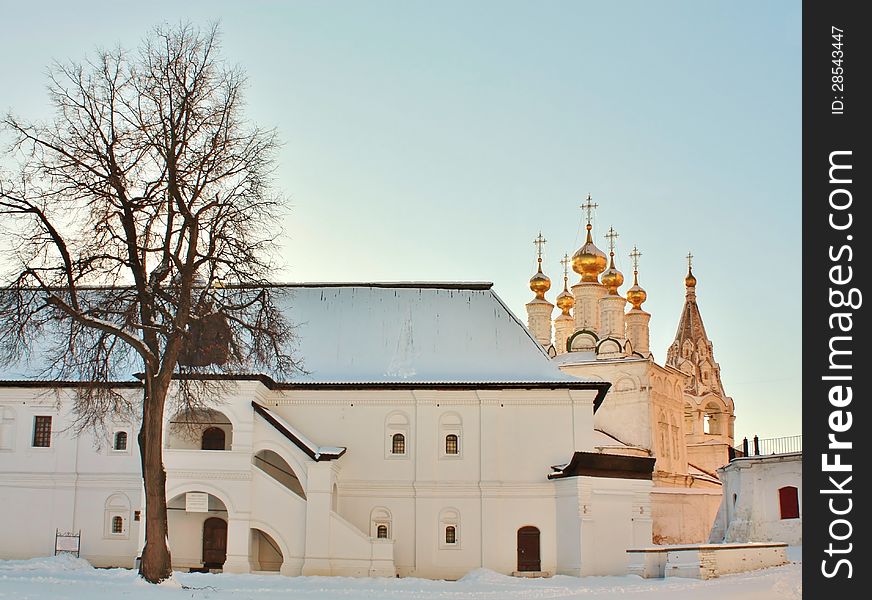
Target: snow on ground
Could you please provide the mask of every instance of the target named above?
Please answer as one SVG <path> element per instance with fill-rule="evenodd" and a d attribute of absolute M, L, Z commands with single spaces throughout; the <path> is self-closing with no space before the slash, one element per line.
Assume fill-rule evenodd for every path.
<path fill-rule="evenodd" d="M 410 578 L 283 577 L 276 575 L 245 575 L 176 573 L 173 579 L 159 586 L 146 585 L 131 569 L 93 569 L 87 561 L 69 556 L 0 561 L 0 599 L 31 600 L 291 600 L 530 600 L 555 599 L 614 600 L 618 599 L 647 600 L 799 600 L 801 596 L 801 547 L 789 549 L 792 564 L 704 581 L 683 578 L 645 579 L 635 576 L 579 578 L 560 576 L 544 579 L 518 579 L 479 568 L 456 582 L 438 581 Z"/>

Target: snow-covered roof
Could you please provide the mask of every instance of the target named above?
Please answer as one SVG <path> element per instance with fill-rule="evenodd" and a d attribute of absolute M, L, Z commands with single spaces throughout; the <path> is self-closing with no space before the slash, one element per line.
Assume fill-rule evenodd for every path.
<path fill-rule="evenodd" d="M 306 372 L 283 377 L 273 373 L 259 373 L 284 384 L 407 384 L 422 383 L 445 384 L 554 384 L 573 387 L 598 380 L 583 379 L 562 373 L 517 318 L 494 292 L 490 283 L 453 283 L 402 282 L 398 283 L 332 283 L 275 285 L 276 303 L 294 326 L 297 340 L 295 353 Z M 38 356 L 0 370 L 0 380 L 17 381 L 38 378 L 40 373 Z"/>

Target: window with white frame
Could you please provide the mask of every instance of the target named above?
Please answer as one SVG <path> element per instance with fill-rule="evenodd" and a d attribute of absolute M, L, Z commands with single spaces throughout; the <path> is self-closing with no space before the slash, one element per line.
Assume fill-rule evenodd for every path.
<path fill-rule="evenodd" d="M 460 532 L 460 519 L 459 510 L 452 508 L 446 508 L 441 511 L 439 515 L 439 524 L 438 537 L 440 549 L 459 549 L 461 541 Z"/>
<path fill-rule="evenodd" d="M 385 458 L 406 458 L 410 456 L 409 434 L 410 430 L 409 420 L 405 413 L 398 411 L 394 411 L 388 415 L 385 421 Z"/>
<path fill-rule="evenodd" d="M 371 512 L 371 530 L 370 535 L 375 538 L 380 539 L 392 539 L 392 518 L 391 513 L 386 507 L 374 507 Z"/>
<path fill-rule="evenodd" d="M 112 438 L 112 450 L 116 453 L 128 453 L 129 449 L 129 434 L 128 430 L 118 429 L 114 431 Z"/>
<path fill-rule="evenodd" d="M 104 506 L 104 537 L 108 539 L 129 539 L 129 526 L 130 502 L 125 493 L 117 492 L 108 497 Z"/>
<path fill-rule="evenodd" d="M 439 454 L 440 458 L 458 458 L 462 456 L 462 420 L 459 414 L 454 412 L 448 412 L 440 415 L 439 426 L 439 438 L 441 441 L 441 445 Z"/>

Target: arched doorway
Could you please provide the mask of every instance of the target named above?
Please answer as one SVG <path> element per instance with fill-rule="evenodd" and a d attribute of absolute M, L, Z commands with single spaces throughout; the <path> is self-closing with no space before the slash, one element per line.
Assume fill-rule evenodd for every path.
<path fill-rule="evenodd" d="M 541 571 L 540 546 L 540 531 L 537 527 L 531 526 L 526 526 L 519 529 L 517 533 L 517 568 L 519 572 L 536 572 Z"/>
<path fill-rule="evenodd" d="M 204 521 L 203 528 L 202 560 L 205 568 L 221 568 L 226 560 L 227 534 L 227 522 L 221 518 L 215 517 L 210 517 Z"/>
<path fill-rule="evenodd" d="M 201 439 L 201 450 L 225 450 L 225 434 L 223 430 L 217 427 L 209 427 L 203 431 Z"/>

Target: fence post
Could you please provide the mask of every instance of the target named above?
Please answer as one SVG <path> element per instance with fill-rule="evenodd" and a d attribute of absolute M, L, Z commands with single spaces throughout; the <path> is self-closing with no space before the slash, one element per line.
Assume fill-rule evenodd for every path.
<path fill-rule="evenodd" d="M 742 444 L 743 450 L 743 455 L 745 456 L 749 456 L 749 445 L 748 438 L 744 437 Z"/>
<path fill-rule="evenodd" d="M 757 435 L 755 435 L 753 439 L 754 441 L 754 454 L 755 456 L 760 454 L 759 447 L 759 439 Z"/>

